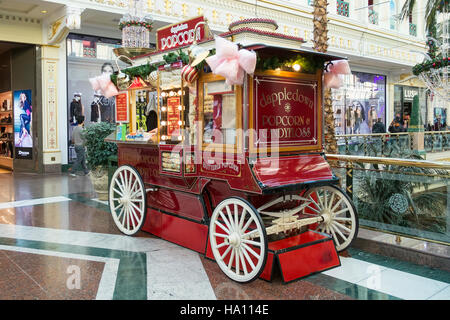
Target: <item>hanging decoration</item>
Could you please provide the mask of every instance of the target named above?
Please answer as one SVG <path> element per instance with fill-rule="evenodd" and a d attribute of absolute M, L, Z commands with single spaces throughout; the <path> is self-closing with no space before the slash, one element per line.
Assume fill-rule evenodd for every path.
<path fill-rule="evenodd" d="M 153 18 L 145 13 L 148 11 L 148 5 L 146 0 L 130 0 L 128 13 L 123 16 L 119 23 L 119 28 L 122 32 L 122 47 L 127 48 L 151 48 L 150 34 L 151 33 Z"/>
<path fill-rule="evenodd" d="M 326 71 L 324 75 L 324 87 L 327 89 L 338 89 L 343 86 L 343 81 L 340 76 L 341 75 L 351 74 L 351 70 L 347 60 L 339 60 L 337 61 L 333 61 L 328 64 L 326 68 Z"/>
<path fill-rule="evenodd" d="M 111 80 L 110 76 L 107 74 L 103 74 L 103 75 L 93 78 L 89 79 L 90 82 L 94 91 L 96 92 L 100 92 L 101 94 L 107 98 L 110 98 L 117 95 L 119 93 L 115 85 Z"/>
<path fill-rule="evenodd" d="M 181 75 L 184 81 L 190 84 L 197 80 L 198 78 L 198 72 L 195 68 L 190 65 L 185 65 L 182 70 Z"/>
<path fill-rule="evenodd" d="M 238 45 L 220 37 L 215 37 L 216 54 L 205 59 L 210 67 L 213 73 L 225 77 L 227 85 L 242 85 L 244 81 L 244 71 L 249 74 L 253 74 L 256 67 L 257 57 L 255 52 L 244 49 L 239 50 Z"/>

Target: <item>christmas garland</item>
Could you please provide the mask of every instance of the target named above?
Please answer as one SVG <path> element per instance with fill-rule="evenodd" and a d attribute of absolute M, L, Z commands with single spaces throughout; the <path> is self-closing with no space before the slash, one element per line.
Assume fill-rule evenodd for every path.
<path fill-rule="evenodd" d="M 450 61 L 450 57 L 444 57 L 438 56 L 431 60 L 428 60 L 420 64 L 415 65 L 413 68 L 413 74 L 417 76 L 421 73 L 423 72 L 427 72 L 433 69 L 439 69 L 443 67 L 447 67 L 449 65 Z"/>
<path fill-rule="evenodd" d="M 304 73 L 314 74 L 320 69 L 324 67 L 324 62 L 320 59 L 307 57 L 298 55 L 293 58 L 287 59 L 286 57 L 285 59 L 274 56 L 264 59 L 258 57 L 257 62 L 256 69 L 263 71 L 269 70 L 284 69 L 291 69 L 293 65 L 297 64 L 300 65 L 301 71 Z"/>
<path fill-rule="evenodd" d="M 151 31 L 153 26 L 152 27 L 152 23 L 142 22 L 144 21 L 137 21 L 134 20 L 130 21 L 124 21 L 119 23 L 119 28 L 121 31 L 126 27 L 136 26 L 137 27 L 144 27 Z"/>
<path fill-rule="evenodd" d="M 291 71 L 294 64 L 299 64 L 303 73 L 315 74 L 320 69 L 324 67 L 324 62 L 322 59 L 306 57 L 301 55 L 298 55 L 292 58 L 280 58 L 276 56 L 265 58 L 258 57 L 257 62 L 256 69 L 260 71 L 282 69 Z M 178 52 L 171 52 L 163 56 L 164 62 L 156 64 L 149 64 L 149 63 L 140 66 L 132 67 L 122 70 L 123 73 L 127 75 L 132 79 L 136 77 L 140 77 L 143 79 L 147 78 L 152 72 L 158 70 L 159 67 L 168 64 L 172 64 L 181 61 L 186 65 L 189 64 L 189 56 L 180 49 Z M 206 61 L 204 60 L 194 67 L 198 71 L 203 70 L 206 66 Z M 111 76 L 111 81 L 117 85 L 117 80 L 118 74 L 117 72 Z M 217 50 L 213 49 L 209 51 L 209 56 L 215 55 Z"/>

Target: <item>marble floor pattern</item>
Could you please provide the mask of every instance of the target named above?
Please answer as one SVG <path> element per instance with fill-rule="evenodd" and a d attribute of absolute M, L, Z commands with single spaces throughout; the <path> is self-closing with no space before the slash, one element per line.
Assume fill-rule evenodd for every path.
<path fill-rule="evenodd" d="M 0 299 L 37 299 L 108 300 L 112 299 L 167 300 L 259 300 L 381 300 L 428 300 L 450 300 L 450 273 L 364 252 L 353 248 L 349 250 L 351 257 L 340 256 L 342 266 L 284 285 L 279 275 L 271 282 L 257 280 L 249 284 L 238 284 L 228 279 L 220 270 L 216 263 L 195 252 L 142 232 L 133 237 L 124 236 L 117 230 L 109 213 L 107 203 L 97 199 L 87 178 L 83 177 L 74 178 L 65 174 L 49 176 L 2 174 L 0 180 L 0 268 Z"/>

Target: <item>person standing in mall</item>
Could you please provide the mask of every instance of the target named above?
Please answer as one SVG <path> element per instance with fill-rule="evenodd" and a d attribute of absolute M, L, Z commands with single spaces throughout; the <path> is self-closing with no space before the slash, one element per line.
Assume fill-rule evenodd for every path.
<path fill-rule="evenodd" d="M 71 174 L 72 176 L 76 176 L 80 170 L 85 176 L 89 172 L 86 165 L 85 147 L 84 142 L 84 123 L 85 117 L 81 115 L 76 118 L 78 125 L 73 129 L 72 138 L 72 142 L 75 146 L 76 158 Z"/>

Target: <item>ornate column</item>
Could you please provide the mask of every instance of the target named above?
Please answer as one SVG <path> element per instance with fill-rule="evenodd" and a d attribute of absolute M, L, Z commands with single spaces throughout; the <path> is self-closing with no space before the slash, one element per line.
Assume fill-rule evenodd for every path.
<path fill-rule="evenodd" d="M 41 46 L 41 54 L 40 65 L 42 72 L 41 78 L 42 88 L 42 150 L 43 155 L 42 159 L 44 172 L 61 172 L 62 159 L 61 140 L 66 138 L 65 134 L 67 123 L 62 121 L 68 117 L 60 116 L 67 111 L 66 101 L 62 92 L 64 90 L 66 79 L 59 75 L 61 70 L 63 73 L 65 69 L 65 60 L 61 59 L 61 55 L 65 55 L 65 46 L 64 42 L 70 30 L 79 29 L 81 22 L 81 13 L 85 10 L 80 8 L 65 6 L 56 16 L 61 17 L 49 23 L 47 35 L 47 45 Z"/>

